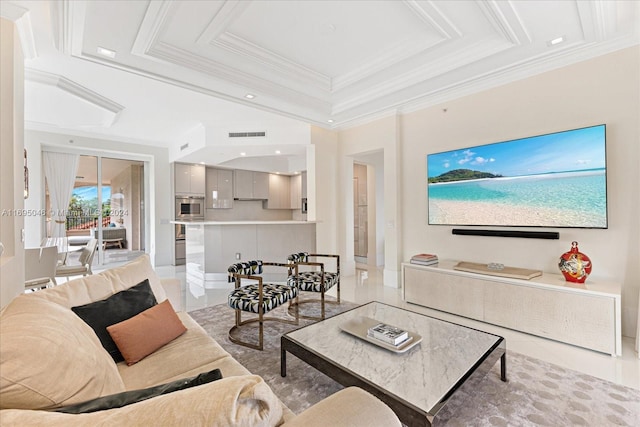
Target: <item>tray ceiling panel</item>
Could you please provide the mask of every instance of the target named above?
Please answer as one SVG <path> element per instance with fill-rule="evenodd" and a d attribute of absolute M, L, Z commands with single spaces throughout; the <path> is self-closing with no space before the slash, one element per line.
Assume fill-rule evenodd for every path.
<path fill-rule="evenodd" d="M 470 0 L 347 0 L 343 1 L 291 0 L 279 1 L 223 0 L 139 1 L 71 0 L 49 1 L 3 0 L 2 16 L 15 22 L 23 34 L 32 34 L 26 41 L 32 45 L 25 64 L 31 70 L 56 74 L 122 106 L 122 115 L 92 107 L 82 121 L 75 107 L 55 110 L 55 101 L 25 108 L 53 126 L 74 125 L 98 134 L 140 141 L 151 140 L 169 144 L 200 123 L 210 135 L 254 129 L 249 123 L 257 120 L 270 136 L 274 116 L 330 128 L 345 128 L 390 114 L 414 111 L 631 46 L 640 44 L 639 2 L 606 0 L 520 1 Z M 43 88 L 71 106 L 79 104 L 64 91 Z M 226 140 L 207 136 L 207 144 L 223 145 Z M 231 123 L 248 123 L 241 129 L 231 129 Z"/>
<path fill-rule="evenodd" d="M 561 62 L 592 43 L 621 34 L 621 10 L 630 6 L 621 2 L 535 1 L 439 1 L 417 0 L 378 1 L 190 1 L 136 2 L 67 2 L 72 37 L 80 37 L 82 49 L 78 56 L 143 73 L 210 94 L 244 102 L 246 93 L 254 94 L 253 105 L 319 124 L 328 122 L 345 123 L 421 100 L 426 104 L 434 93 L 469 91 L 474 81 L 487 85 L 487 77 L 497 73 L 503 81 L 507 75 L 515 79 L 540 72 L 539 64 L 553 67 L 552 61 Z M 114 58 L 99 58 L 95 52 L 101 46 L 115 50 Z M 556 45 L 550 41 L 559 39 L 563 41 Z"/>

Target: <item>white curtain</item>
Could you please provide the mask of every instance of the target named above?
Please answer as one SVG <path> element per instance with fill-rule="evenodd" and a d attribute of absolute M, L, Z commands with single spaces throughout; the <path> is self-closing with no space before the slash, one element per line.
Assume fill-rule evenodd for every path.
<path fill-rule="evenodd" d="M 51 152 L 44 151 L 43 155 L 45 176 L 47 181 L 51 206 L 51 222 L 50 226 L 49 237 L 62 237 L 66 236 L 66 215 L 74 186 L 78 167 L 79 155 L 74 154 Z"/>

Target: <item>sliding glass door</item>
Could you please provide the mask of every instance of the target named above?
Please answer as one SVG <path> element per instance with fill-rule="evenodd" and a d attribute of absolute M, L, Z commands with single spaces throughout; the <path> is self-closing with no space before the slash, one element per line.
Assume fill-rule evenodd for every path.
<path fill-rule="evenodd" d="M 98 254 L 96 258 L 99 265 L 111 268 L 114 264 L 128 261 L 145 252 L 144 169 L 144 161 L 89 155 L 80 155 L 74 187 L 68 209 L 66 221 L 66 234 L 68 238 L 70 257 L 93 237 L 98 239 Z"/>

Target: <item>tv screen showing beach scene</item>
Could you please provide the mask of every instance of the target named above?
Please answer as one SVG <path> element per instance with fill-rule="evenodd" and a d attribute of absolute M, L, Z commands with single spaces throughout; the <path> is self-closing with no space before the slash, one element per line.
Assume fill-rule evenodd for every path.
<path fill-rule="evenodd" d="M 428 223 L 434 225 L 503 226 L 521 227 L 594 228 L 607 228 L 606 147 L 606 125 L 595 126 L 432 154 L 427 155 L 427 173 Z"/>

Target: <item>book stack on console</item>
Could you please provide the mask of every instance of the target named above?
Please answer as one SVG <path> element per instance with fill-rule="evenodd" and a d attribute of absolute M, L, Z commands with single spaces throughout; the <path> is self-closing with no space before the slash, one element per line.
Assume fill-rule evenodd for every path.
<path fill-rule="evenodd" d="M 415 255 L 411 258 L 410 263 L 414 264 L 423 265 L 433 265 L 438 263 L 438 259 L 437 255 L 431 254 L 418 254 L 416 255 Z"/>
<path fill-rule="evenodd" d="M 409 336 L 408 332 L 393 326 L 383 323 L 379 323 L 368 329 L 367 335 L 372 338 L 374 338 L 383 342 L 397 347 L 413 339 Z"/>

